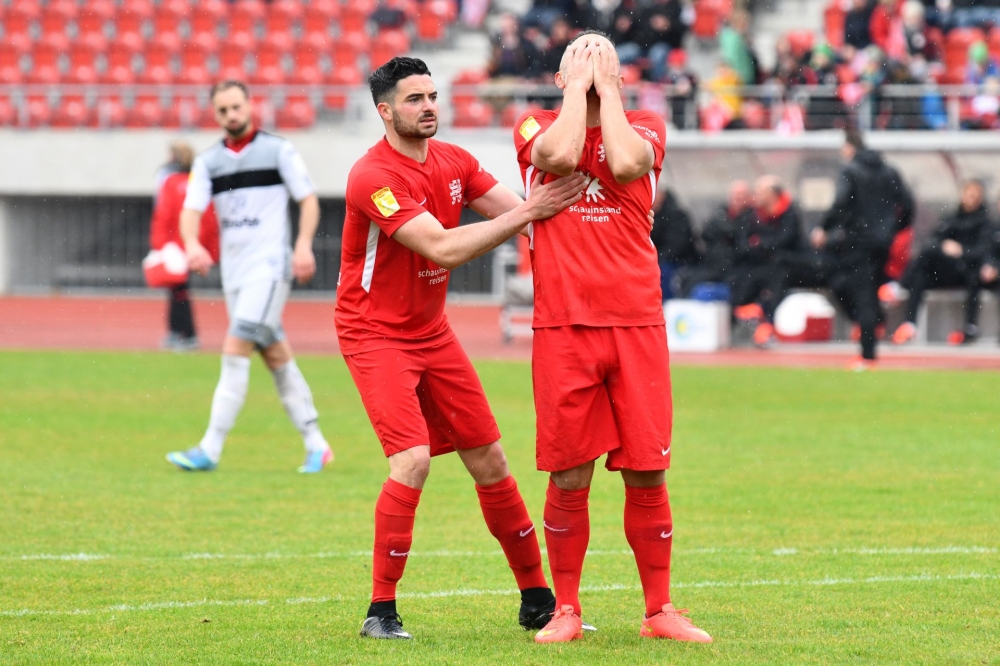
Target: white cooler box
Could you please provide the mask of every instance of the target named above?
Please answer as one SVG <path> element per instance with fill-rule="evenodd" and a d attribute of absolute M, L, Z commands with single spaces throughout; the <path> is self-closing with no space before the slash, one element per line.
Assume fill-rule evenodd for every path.
<path fill-rule="evenodd" d="M 730 307 L 726 302 L 708 302 L 678 299 L 666 301 L 664 308 L 669 348 L 673 351 L 711 352 L 729 347 L 731 330 Z"/>

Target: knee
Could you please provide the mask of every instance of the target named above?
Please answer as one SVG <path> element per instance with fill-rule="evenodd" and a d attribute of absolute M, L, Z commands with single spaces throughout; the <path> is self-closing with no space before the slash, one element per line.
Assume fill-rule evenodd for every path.
<path fill-rule="evenodd" d="M 553 472 L 550 476 L 552 483 L 561 490 L 580 490 L 590 487 L 595 463 L 591 462 L 571 469 L 557 472 Z"/>
<path fill-rule="evenodd" d="M 640 471 L 624 469 L 621 472 L 624 484 L 628 486 L 641 488 L 654 487 L 659 486 L 665 483 L 665 472 L 661 470 L 645 471 Z"/>
<path fill-rule="evenodd" d="M 390 476 L 397 481 L 412 488 L 422 488 L 429 474 L 430 468 L 430 454 L 428 446 L 420 446 L 390 456 Z"/>
<path fill-rule="evenodd" d="M 469 472 L 477 484 L 482 487 L 493 485 L 501 481 L 510 475 L 505 454 L 499 442 L 495 442 L 479 449 L 473 449 L 462 457 Z"/>

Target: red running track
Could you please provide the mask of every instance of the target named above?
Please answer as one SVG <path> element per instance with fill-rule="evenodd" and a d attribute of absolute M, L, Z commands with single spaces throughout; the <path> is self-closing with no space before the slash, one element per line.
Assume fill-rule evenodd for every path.
<path fill-rule="evenodd" d="M 0 349 L 119 350 L 157 350 L 165 333 L 166 299 L 56 296 L 52 297 L 0 297 Z M 772 350 L 734 349 L 711 354 L 673 353 L 673 362 L 684 365 L 723 366 L 846 367 L 858 352 L 852 345 L 780 345 Z M 506 346 L 501 340 L 499 326 L 499 307 L 485 305 L 448 305 L 446 314 L 467 352 L 474 358 L 530 360 L 531 340 L 519 339 Z M 1000 347 L 957 348 L 894 348 L 882 345 L 880 367 L 890 369 L 955 369 L 1000 370 Z M 292 300 L 286 308 L 284 324 L 294 349 L 306 353 L 339 354 L 333 319 L 335 303 L 331 300 Z M 203 351 L 214 352 L 219 349 L 227 327 L 225 307 L 221 299 L 197 299 L 195 303 L 195 316 Z"/>

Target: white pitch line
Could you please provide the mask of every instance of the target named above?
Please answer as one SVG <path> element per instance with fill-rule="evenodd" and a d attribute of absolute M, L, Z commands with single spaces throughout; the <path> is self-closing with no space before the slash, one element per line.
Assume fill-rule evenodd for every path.
<path fill-rule="evenodd" d="M 262 553 L 192 553 L 179 555 L 151 556 L 79 553 L 59 554 L 35 554 L 0 556 L 2 561 L 40 561 L 95 562 L 113 560 L 167 561 L 174 560 L 252 560 L 369 558 L 373 556 L 371 550 L 354 550 L 298 554 L 274 552 Z M 966 555 L 995 554 L 999 552 L 998 548 L 977 546 L 942 546 L 944 547 L 854 548 L 817 549 L 788 547 L 769 550 L 759 550 L 739 548 L 710 548 L 676 549 L 675 554 L 683 556 L 694 554 L 706 555 L 749 554 L 773 555 L 777 557 L 822 555 L 899 556 Z M 502 551 L 473 551 L 438 550 L 434 551 L 413 551 L 410 557 L 447 558 L 498 557 L 503 555 Z M 587 556 L 632 556 L 631 549 L 587 550 Z M 541 548 L 543 554 L 547 551 Z"/>
<path fill-rule="evenodd" d="M 262 606 L 317 604 L 357 600 L 337 595 L 332 597 L 299 597 L 280 600 L 257 599 L 217 600 L 206 599 L 183 602 L 172 601 L 137 604 L 123 604 L 94 609 L 50 610 L 32 609 L 0 610 L 0 617 L 91 615 L 95 614 L 137 612 L 205 607 Z M 942 582 L 976 580 L 1000 580 L 1000 575 L 970 572 L 945 576 L 925 574 L 906 576 L 878 576 L 859 578 L 828 578 L 802 581 L 786 580 L 717 581 L 679 582 L 671 586 L 676 589 L 822 586 L 843 586 L 911 582 Z M 428 592 L 400 593 L 397 598 L 424 599 L 488 596 L 510 596 L 518 594 L 517 590 L 507 589 L 498 590 L 459 589 Z M 599 586 L 582 586 L 580 591 L 586 593 L 599 593 L 613 591 L 631 591 L 640 590 L 641 586 L 612 584 Z"/>

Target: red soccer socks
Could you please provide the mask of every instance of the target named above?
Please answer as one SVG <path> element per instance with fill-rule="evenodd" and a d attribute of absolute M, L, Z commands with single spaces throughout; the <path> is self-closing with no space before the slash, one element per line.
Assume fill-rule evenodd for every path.
<path fill-rule="evenodd" d="M 579 590 L 583 564 L 589 541 L 590 531 L 588 506 L 589 488 L 577 490 L 560 490 L 550 479 L 544 511 L 545 542 L 547 546 L 550 568 L 557 601 L 557 609 L 572 605 L 576 615 L 580 614 Z"/>
<path fill-rule="evenodd" d="M 372 602 L 390 601 L 396 599 L 396 586 L 403 574 L 412 541 L 415 512 L 421 495 L 421 490 L 408 487 L 389 478 L 385 483 L 376 504 L 375 517 L 375 538 L 373 556 L 373 585 Z"/>
<path fill-rule="evenodd" d="M 511 475 L 498 483 L 484 487 L 475 485 L 485 521 L 490 532 L 499 542 L 506 556 L 520 590 L 548 587 L 541 565 L 541 556 L 538 544 L 537 535 L 515 481 Z"/>
<path fill-rule="evenodd" d="M 639 487 L 625 486 L 624 530 L 628 542 L 634 553 L 645 598 L 647 618 L 659 613 L 665 605 L 670 603 L 670 564 L 673 526 L 668 496 L 665 484 L 653 487 Z"/>

